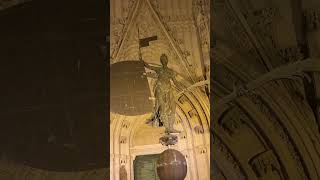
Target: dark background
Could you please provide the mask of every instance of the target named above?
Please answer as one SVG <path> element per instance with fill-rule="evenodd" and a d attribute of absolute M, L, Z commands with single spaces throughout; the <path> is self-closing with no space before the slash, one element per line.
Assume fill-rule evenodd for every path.
<path fill-rule="evenodd" d="M 38 168 L 62 171 L 79 170 L 106 167 L 109 161 L 108 132 L 109 116 L 108 95 L 109 77 L 107 55 L 103 48 L 108 49 L 105 41 L 109 22 L 108 3 L 104 0 L 35 0 L 1 11 L 0 12 L 0 130 L 0 153 L 3 158 L 11 160 Z"/>

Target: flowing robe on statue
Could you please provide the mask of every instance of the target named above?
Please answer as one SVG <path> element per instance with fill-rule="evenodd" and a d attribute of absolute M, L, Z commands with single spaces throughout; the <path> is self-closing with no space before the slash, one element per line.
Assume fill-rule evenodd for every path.
<path fill-rule="evenodd" d="M 174 71 L 169 68 L 158 68 L 154 69 L 157 75 L 157 79 L 155 84 L 153 88 L 153 90 L 155 98 L 155 104 L 154 111 L 150 119 L 148 119 L 148 123 L 151 124 L 156 127 L 163 126 L 168 130 L 173 130 L 173 125 L 175 118 L 175 114 L 176 104 L 174 94 L 174 90 L 172 86 L 171 80 L 174 80 L 176 75 Z"/>

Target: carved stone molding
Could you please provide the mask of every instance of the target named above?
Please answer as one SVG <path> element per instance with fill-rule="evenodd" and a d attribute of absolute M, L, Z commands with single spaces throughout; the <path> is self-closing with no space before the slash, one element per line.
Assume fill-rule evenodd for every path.
<path fill-rule="evenodd" d="M 280 49 L 279 52 L 279 54 L 282 58 L 283 59 L 287 62 L 289 63 L 302 60 L 303 58 L 304 60 L 304 55 L 302 54 L 301 49 L 300 47 L 290 47 L 288 48 Z"/>
<path fill-rule="evenodd" d="M 220 156 L 224 157 L 227 161 L 229 161 L 231 165 L 230 168 L 232 168 L 232 171 L 231 169 L 227 169 L 229 170 L 235 173 L 236 173 L 237 179 L 238 180 L 247 180 L 247 176 L 243 171 L 241 166 L 238 162 L 233 155 L 221 140 L 214 134 L 212 138 L 213 138 L 212 143 L 213 141 L 213 146 L 216 147 L 213 154 L 212 155 Z"/>
<path fill-rule="evenodd" d="M 127 137 L 123 136 L 121 136 L 120 139 L 120 144 L 126 144 L 127 142 Z"/>
<path fill-rule="evenodd" d="M 291 157 L 296 163 L 296 168 L 300 175 L 302 180 L 308 180 L 307 174 L 309 173 L 305 170 L 301 156 L 298 151 L 295 144 L 294 143 L 288 132 L 288 131 L 278 118 L 274 111 L 268 106 L 261 96 L 256 93 L 252 92 L 251 92 L 246 95 L 259 109 L 272 124 L 273 124 L 274 130 L 278 135 L 283 142 L 287 147 Z"/>
<path fill-rule="evenodd" d="M 320 72 L 320 64 L 318 60 L 319 59 L 314 59 L 310 58 L 302 61 L 297 61 L 293 63 L 287 64 L 278 68 L 277 68 L 250 82 L 245 85 L 246 89 L 246 93 L 253 91 L 262 87 L 266 84 L 270 82 L 282 79 L 294 79 L 298 77 L 301 78 L 305 78 L 309 80 L 311 78 L 305 73 L 308 72 Z M 224 104 L 226 104 L 237 99 L 239 96 L 234 92 L 230 94 L 226 96 L 225 96 L 218 101 L 216 106 L 218 107 Z"/>
<path fill-rule="evenodd" d="M 267 25 L 272 24 L 272 23 L 274 19 L 278 14 L 278 9 L 276 8 L 262 8 L 264 9 L 257 10 L 253 12 L 253 14 L 256 19 L 255 18 L 256 22 L 256 25 L 262 26 L 262 27 Z"/>
<path fill-rule="evenodd" d="M 237 52 L 246 56 L 246 57 L 256 61 L 259 62 L 262 60 L 260 54 L 259 56 L 258 50 L 249 36 L 244 26 L 240 21 L 230 4 L 225 1 L 227 0 L 219 0 L 219 2 L 215 2 L 212 8 L 217 10 L 213 10 L 213 17 L 210 18 L 213 19 L 224 19 L 223 24 L 215 24 L 215 21 L 213 21 L 213 27 L 218 26 L 224 26 L 223 30 L 228 32 L 228 37 L 224 37 L 224 41 L 232 48 Z"/>
<path fill-rule="evenodd" d="M 249 161 L 252 168 L 256 174 L 259 179 L 269 179 L 267 178 L 274 180 L 285 180 L 281 171 L 281 167 L 277 159 L 272 150 L 269 150 L 258 155 Z"/>
<path fill-rule="evenodd" d="M 122 17 L 111 17 L 110 20 L 111 27 L 110 35 L 109 40 L 110 38 L 110 53 L 111 63 L 115 56 L 116 52 L 119 50 L 120 44 L 124 37 L 125 32 L 127 31 L 127 27 L 130 22 L 129 21 L 130 15 L 134 14 L 133 13 L 134 8 L 137 3 L 137 0 L 129 0 L 128 6 L 123 8 L 124 12 L 122 15 Z"/>
<path fill-rule="evenodd" d="M 304 14 L 307 26 L 310 31 L 318 29 L 320 24 L 320 10 L 318 9 L 309 9 L 305 11 Z"/>
<path fill-rule="evenodd" d="M 223 118 L 217 121 L 219 121 L 219 125 L 231 136 L 235 134 L 245 125 L 246 121 L 245 119 L 247 118 L 243 112 L 238 108 L 236 107 L 231 107 L 231 110 L 228 110 L 226 115 L 222 117 Z"/>
<path fill-rule="evenodd" d="M 160 11 L 159 4 L 158 0 L 153 0 L 151 1 L 150 1 L 153 8 L 153 9 L 159 18 L 164 27 L 170 36 L 171 40 L 172 39 L 175 46 L 182 57 L 187 66 L 186 67 L 188 70 L 192 79 L 196 78 L 196 67 L 194 67 L 193 59 L 192 59 L 190 50 L 186 48 L 185 43 L 183 38 L 178 38 L 178 33 L 180 33 L 186 31 L 191 31 L 188 29 L 192 29 L 193 27 L 192 20 L 192 16 L 184 15 L 183 16 L 179 15 L 168 16 L 168 15 L 164 16 Z M 176 22 L 179 21 L 179 23 L 172 26 L 172 22 Z M 184 27 L 186 26 L 190 28 L 184 28 L 179 30 L 180 27 Z"/>
<path fill-rule="evenodd" d="M 198 125 L 194 127 L 194 132 L 195 130 L 196 134 L 204 134 L 204 130 L 202 126 L 200 125 Z"/>
<path fill-rule="evenodd" d="M 263 43 L 263 39 L 268 38 L 269 42 L 272 47 L 276 47 L 275 39 L 274 38 L 273 23 L 275 19 L 278 15 L 278 11 L 280 11 L 276 8 L 264 8 L 253 12 L 251 18 L 248 19 L 248 21 L 253 31 L 261 38 Z"/>

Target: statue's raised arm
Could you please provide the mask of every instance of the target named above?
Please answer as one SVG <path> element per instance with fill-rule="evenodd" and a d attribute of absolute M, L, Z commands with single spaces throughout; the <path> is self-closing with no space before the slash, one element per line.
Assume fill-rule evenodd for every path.
<path fill-rule="evenodd" d="M 146 62 L 141 59 L 143 58 L 140 58 L 140 61 L 145 65 L 143 66 L 151 70 L 155 71 L 160 68 L 153 66 L 152 66 L 147 63 Z"/>

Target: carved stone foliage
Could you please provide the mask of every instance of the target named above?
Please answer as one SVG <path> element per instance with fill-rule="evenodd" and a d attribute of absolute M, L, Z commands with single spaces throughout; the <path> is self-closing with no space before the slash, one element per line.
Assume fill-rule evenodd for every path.
<path fill-rule="evenodd" d="M 280 165 L 277 159 L 272 150 L 269 150 L 258 155 L 249 161 L 252 168 L 256 174 L 259 179 L 264 180 L 285 180 L 283 174 L 282 174 Z"/>
<path fill-rule="evenodd" d="M 320 10 L 318 9 L 309 9 L 305 11 L 304 14 L 307 26 L 310 31 L 318 29 L 320 25 Z"/>

